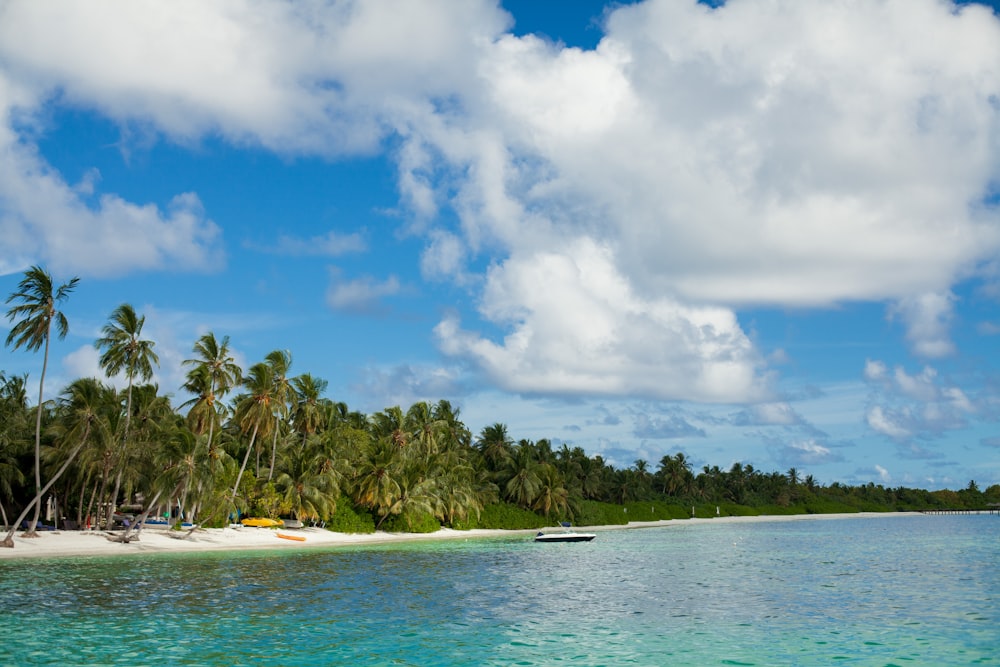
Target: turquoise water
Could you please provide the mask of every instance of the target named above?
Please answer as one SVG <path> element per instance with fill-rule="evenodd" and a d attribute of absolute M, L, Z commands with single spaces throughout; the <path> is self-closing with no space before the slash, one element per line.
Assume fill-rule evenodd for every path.
<path fill-rule="evenodd" d="M 603 532 L 591 543 L 537 545 L 525 537 L 299 551 L 246 552 L 0 562 L 0 625 L 3 629 L 2 665 L 441 665 L 949 665 L 1000 664 L 1000 516 L 910 517 L 707 525 Z"/>

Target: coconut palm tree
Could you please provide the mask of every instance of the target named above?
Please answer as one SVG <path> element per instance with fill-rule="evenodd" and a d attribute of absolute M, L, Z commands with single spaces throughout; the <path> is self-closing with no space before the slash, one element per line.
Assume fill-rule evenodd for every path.
<path fill-rule="evenodd" d="M 328 385 L 327 381 L 305 373 L 292 379 L 296 402 L 293 412 L 293 424 L 296 431 L 302 435 L 302 446 L 305 447 L 308 437 L 318 431 L 324 423 L 320 400 Z"/>
<path fill-rule="evenodd" d="M 231 498 L 235 499 L 241 479 L 258 436 L 267 437 L 274 425 L 273 405 L 275 393 L 275 378 L 272 366 L 265 362 L 252 365 L 242 383 L 250 392 L 241 397 L 235 409 L 234 418 L 241 432 L 250 435 L 250 441 L 232 491 Z"/>
<path fill-rule="evenodd" d="M 516 448 L 516 452 L 507 459 L 504 475 L 506 482 L 503 487 L 506 498 L 524 508 L 530 509 L 537 499 L 542 487 L 542 481 L 540 477 L 542 465 L 535 460 L 531 447 L 522 444 Z"/>
<path fill-rule="evenodd" d="M 495 471 L 503 469 L 512 452 L 512 441 L 508 434 L 506 425 L 501 423 L 495 423 L 482 429 L 478 438 L 476 445 L 486 462 L 489 469 Z"/>
<path fill-rule="evenodd" d="M 184 361 L 183 365 L 193 367 L 188 376 L 188 383 L 201 388 L 204 384 L 204 380 L 208 379 L 208 392 L 204 394 L 199 392 L 196 399 L 188 403 L 193 405 L 192 409 L 199 408 L 208 415 L 208 446 L 211 447 L 218 414 L 217 401 L 241 382 L 242 372 L 229 350 L 229 337 L 226 336 L 219 342 L 213 332 L 205 333 L 195 344 L 193 350 L 198 357 Z"/>
<path fill-rule="evenodd" d="M 45 493 L 53 486 L 72 463 L 78 454 L 91 440 L 94 435 L 102 431 L 108 432 L 102 412 L 106 413 L 109 402 L 107 388 L 95 379 L 81 379 L 74 382 L 63 391 L 59 409 L 59 420 L 56 425 L 56 443 L 70 448 L 64 456 L 62 465 L 50 478 L 46 485 L 40 489 L 31 503 L 23 509 L 22 513 L 13 524 L 0 546 L 14 548 L 13 536 L 17 527 L 25 518 L 33 505 L 37 506 Z"/>
<path fill-rule="evenodd" d="M 292 400 L 294 396 L 294 388 L 288 374 L 292 362 L 291 353 L 286 350 L 274 350 L 265 357 L 265 361 L 271 368 L 273 379 L 272 403 L 275 423 L 272 438 L 271 460 L 268 475 L 268 481 L 272 480 L 276 461 L 277 445 L 282 421 L 289 413 Z"/>
<path fill-rule="evenodd" d="M 357 469 L 354 500 L 359 505 L 374 511 L 378 518 L 377 527 L 387 518 L 403 493 L 403 455 L 399 447 L 389 436 L 378 438 L 369 452 L 360 462 Z"/>
<path fill-rule="evenodd" d="M 8 377 L 0 370 L 0 520 L 5 527 L 9 522 L 3 503 L 4 499 L 13 500 L 13 484 L 23 484 L 24 476 L 19 467 L 17 460 L 23 450 L 24 439 L 28 432 L 28 408 L 25 387 L 26 376 L 18 376 Z"/>
<path fill-rule="evenodd" d="M 23 347 L 32 352 L 44 347 L 43 363 L 39 384 L 39 393 L 36 411 L 35 446 L 35 482 L 36 496 L 33 501 L 35 512 L 26 535 L 30 537 L 37 536 L 35 529 L 40 511 L 41 487 L 40 453 L 41 447 L 41 426 L 44 386 L 53 323 L 60 340 L 68 334 L 68 320 L 56 306 L 67 299 L 80 280 L 76 277 L 56 288 L 50 275 L 39 266 L 32 266 L 25 274 L 18 286 L 18 290 L 9 296 L 6 303 L 18 302 L 6 312 L 7 319 L 15 323 L 7 336 L 5 344 L 16 349 Z"/>
<path fill-rule="evenodd" d="M 123 474 L 125 453 L 128 447 L 130 425 L 132 414 L 133 384 L 136 378 L 147 381 L 153 377 L 153 366 L 159 364 L 159 358 L 153 350 L 154 342 L 140 338 L 145 318 L 138 316 L 130 304 L 124 303 L 113 311 L 108 322 L 102 329 L 103 336 L 95 342 L 95 347 L 102 352 L 99 361 L 102 368 L 108 377 L 114 377 L 124 372 L 127 379 L 127 392 L 121 449 L 115 463 L 117 470 L 114 489 L 109 506 L 109 522 L 115 511 Z"/>
<path fill-rule="evenodd" d="M 337 481 L 337 474 L 326 466 L 327 460 L 320 451 L 294 448 L 286 451 L 282 458 L 281 467 L 274 480 L 274 485 L 281 499 L 281 504 L 293 514 L 296 519 L 326 520 L 333 514 L 340 491 Z"/>

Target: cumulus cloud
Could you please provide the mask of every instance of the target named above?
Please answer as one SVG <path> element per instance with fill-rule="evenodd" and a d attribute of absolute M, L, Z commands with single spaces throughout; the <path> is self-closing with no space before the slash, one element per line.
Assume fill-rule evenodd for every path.
<path fill-rule="evenodd" d="M 693 425 L 682 416 L 678 414 L 674 414 L 662 416 L 651 416 L 647 414 L 637 414 L 634 419 L 633 433 L 637 438 L 646 439 L 672 439 L 698 437 L 703 439 L 707 433 L 702 429 Z"/>
<path fill-rule="evenodd" d="M 221 229 L 207 217 L 197 194 L 185 193 L 175 196 L 164 211 L 154 204 L 135 205 L 114 194 L 101 194 L 95 203 L 89 202 L 80 190 L 69 185 L 41 159 L 32 147 L 14 143 L 3 145 L 0 139 L 0 233 L 4 238 L 3 260 L 13 268 L 24 263 L 24 258 L 31 257 L 34 262 L 57 264 L 63 272 L 100 276 L 116 276 L 136 270 L 212 270 L 222 265 L 224 256 L 221 244 Z"/>
<path fill-rule="evenodd" d="M 908 413 L 893 413 L 880 406 L 873 406 L 868 411 L 866 418 L 867 424 L 875 431 L 895 440 L 900 440 L 908 438 L 913 434 L 903 424 L 911 419 Z"/>
<path fill-rule="evenodd" d="M 779 458 L 786 465 L 794 465 L 798 466 L 819 465 L 843 460 L 843 456 L 812 438 L 789 443 L 781 449 Z"/>
<path fill-rule="evenodd" d="M 949 327 L 953 314 L 953 302 L 955 297 L 951 294 L 925 293 L 902 299 L 890 309 L 890 317 L 897 317 L 903 321 L 907 328 L 906 336 L 916 355 L 927 358 L 938 358 L 950 355 L 954 352 L 954 346 L 949 337 Z"/>
<path fill-rule="evenodd" d="M 872 385 L 874 390 L 866 417 L 866 424 L 876 432 L 898 442 L 909 441 L 914 438 L 927 439 L 935 437 L 945 432 L 965 427 L 970 417 L 984 411 L 983 401 L 971 398 L 962 388 L 949 383 L 938 375 L 937 371 L 929 365 L 916 374 L 909 373 L 900 365 L 890 371 L 883 362 L 868 360 L 865 366 L 864 376 Z"/>
<path fill-rule="evenodd" d="M 512 330 L 501 343 L 462 329 L 457 319 L 447 319 L 435 328 L 442 348 L 447 354 L 465 357 L 478 365 L 496 382 L 513 391 L 541 391 L 572 394 L 641 395 L 658 398 L 691 398 L 707 401 L 745 400 L 748 396 L 766 396 L 766 388 L 759 372 L 759 359 L 732 312 L 723 308 L 689 307 L 665 298 L 646 300 L 636 295 L 614 266 L 610 251 L 586 239 L 558 251 L 515 257 L 490 269 L 480 310 L 484 318 Z"/>
<path fill-rule="evenodd" d="M 397 294 L 401 288 L 398 278 L 392 275 L 382 281 L 369 276 L 349 280 L 340 280 L 340 271 L 332 270 L 333 278 L 326 295 L 326 302 L 332 309 L 360 313 L 373 313 L 380 310 L 380 303 L 383 298 Z"/>
<path fill-rule="evenodd" d="M 732 416 L 732 424 L 739 426 L 764 425 L 777 425 L 786 426 L 801 425 L 805 422 L 800 415 L 787 402 L 772 402 L 755 405 Z"/>

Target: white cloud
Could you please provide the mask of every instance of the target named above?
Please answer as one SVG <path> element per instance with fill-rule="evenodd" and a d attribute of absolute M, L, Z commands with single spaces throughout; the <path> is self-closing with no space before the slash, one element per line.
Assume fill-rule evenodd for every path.
<path fill-rule="evenodd" d="M 888 370 L 885 364 L 880 361 L 867 359 L 865 364 L 864 373 L 865 380 L 876 382 L 880 382 L 885 380 L 888 376 Z"/>
<path fill-rule="evenodd" d="M 925 367 L 919 375 L 909 375 L 901 366 L 895 368 L 894 377 L 897 387 L 904 396 L 917 400 L 927 402 L 937 400 L 940 395 L 936 384 L 937 373 L 932 367 Z"/>
<path fill-rule="evenodd" d="M 953 294 L 924 293 L 902 299 L 890 309 L 890 317 L 900 317 L 907 327 L 907 337 L 917 355 L 926 358 L 938 358 L 950 355 L 954 352 L 954 346 L 949 337 L 949 327 L 953 314 L 953 306 L 954 298 Z"/>
<path fill-rule="evenodd" d="M 876 465 L 875 469 L 877 472 L 882 483 L 885 484 L 890 482 L 892 478 L 888 470 L 880 465 Z"/>
<path fill-rule="evenodd" d="M 766 396 L 766 385 L 760 374 L 760 361 L 732 312 L 725 309 L 688 307 L 668 299 L 644 300 L 636 296 L 613 264 L 609 250 L 583 239 L 557 252 L 514 257 L 490 270 L 480 310 L 485 319 L 511 330 L 501 344 L 462 329 L 455 319 L 446 319 L 436 329 L 442 349 L 448 354 L 466 357 L 481 367 L 496 383 L 515 391 L 581 394 L 639 395 L 660 398 L 688 398 L 707 401 L 743 401 Z"/>
<path fill-rule="evenodd" d="M 790 443 L 781 450 L 781 459 L 785 464 L 804 465 L 817 465 L 842 460 L 842 456 L 834 452 L 829 448 L 821 444 L 814 439 L 810 438 L 805 440 Z"/>
<path fill-rule="evenodd" d="M 87 201 L 87 188 L 72 187 L 43 161 L 32 147 L 14 142 L 4 143 L 0 132 L 0 234 L 4 239 L 0 268 L 18 270 L 29 256 L 32 262 L 58 265 L 60 272 L 100 276 L 116 276 L 135 270 L 209 270 L 222 264 L 221 230 L 206 217 L 199 198 L 191 193 L 176 195 L 165 211 L 153 204 L 137 205 L 112 194 L 101 195 L 93 205 Z"/>
<path fill-rule="evenodd" d="M 399 292 L 401 287 L 398 278 L 390 276 L 381 282 L 372 277 L 367 276 L 351 280 L 339 280 L 339 271 L 332 270 L 333 279 L 327 291 L 326 298 L 327 305 L 334 309 L 358 312 L 371 312 L 379 309 L 379 302 L 383 297 L 395 295 Z"/>
<path fill-rule="evenodd" d="M 890 414 L 880 406 L 873 406 L 867 413 L 866 420 L 869 426 L 875 431 L 892 439 L 899 440 L 907 438 L 911 436 L 911 432 L 900 423 L 899 416 Z"/>

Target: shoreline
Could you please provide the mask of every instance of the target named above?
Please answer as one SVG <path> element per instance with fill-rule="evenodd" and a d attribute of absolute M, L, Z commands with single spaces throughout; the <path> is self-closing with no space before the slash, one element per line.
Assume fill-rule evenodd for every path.
<path fill-rule="evenodd" d="M 27 538 L 15 533 L 15 548 L 0 548 L 0 560 L 131 555 L 163 553 L 186 553 L 275 549 L 292 549 L 298 551 L 324 547 L 367 546 L 424 541 L 489 538 L 535 534 L 539 529 L 512 530 L 478 529 L 463 531 L 443 528 L 433 533 L 392 533 L 378 532 L 367 534 L 338 533 L 319 528 L 285 529 L 239 527 L 197 529 L 190 537 L 184 538 L 187 532 L 145 527 L 138 538 L 126 543 L 115 541 L 122 531 L 42 531 L 37 538 Z M 856 518 L 891 518 L 924 516 L 914 512 L 862 512 L 858 513 L 740 516 L 665 520 L 603 526 L 576 526 L 576 530 L 590 532 L 674 527 L 713 524 L 753 523 Z"/>

